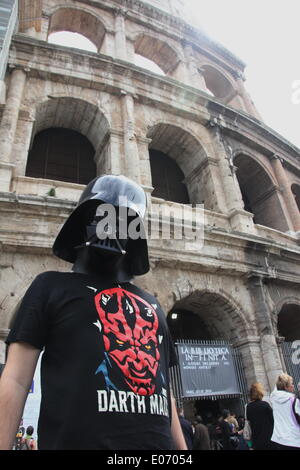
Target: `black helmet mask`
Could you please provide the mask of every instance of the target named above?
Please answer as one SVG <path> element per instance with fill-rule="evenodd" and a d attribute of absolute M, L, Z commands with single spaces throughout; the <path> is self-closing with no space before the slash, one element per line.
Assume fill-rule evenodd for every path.
<path fill-rule="evenodd" d="M 144 274 L 149 271 L 148 250 L 143 221 L 146 209 L 146 197 L 142 188 L 134 182 L 123 176 L 103 175 L 90 182 L 83 192 L 77 206 L 64 224 L 53 245 L 53 251 L 56 256 L 68 262 L 75 263 L 83 251 L 93 257 L 94 264 L 98 262 L 100 266 L 106 263 L 114 264 L 120 259 L 130 276 Z"/>

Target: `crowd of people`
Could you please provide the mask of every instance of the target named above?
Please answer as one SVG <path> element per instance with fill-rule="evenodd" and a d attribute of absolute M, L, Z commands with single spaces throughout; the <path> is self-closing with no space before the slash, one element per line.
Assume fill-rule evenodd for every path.
<path fill-rule="evenodd" d="M 207 417 L 207 421 L 204 425 L 202 417 L 198 415 L 192 423 L 184 417 L 183 407 L 178 409 L 178 414 L 182 430 L 189 450 L 300 450 L 300 401 L 294 393 L 293 377 L 282 373 L 278 378 L 274 389 L 270 396 L 270 403 L 263 400 L 265 393 L 262 383 L 254 383 L 250 389 L 250 402 L 246 405 L 244 416 L 237 417 L 228 410 L 224 409 L 220 415 L 214 417 L 211 413 Z M 33 436 L 34 428 L 29 425 L 25 431 L 22 421 L 16 436 L 14 450 L 37 450 L 37 445 Z M 247 420 L 250 427 L 250 433 L 245 431 L 245 424 Z"/>
<path fill-rule="evenodd" d="M 26 428 L 26 432 L 25 433 L 25 428 L 23 425 L 23 419 L 22 419 L 18 430 L 15 439 L 13 450 L 37 450 L 37 446 L 36 441 L 33 436 L 34 432 L 34 430 L 33 426 L 29 426 Z"/>
<path fill-rule="evenodd" d="M 269 402 L 263 399 L 265 392 L 262 384 L 254 383 L 250 390 L 250 402 L 246 405 L 244 416 L 237 417 L 228 410 L 224 409 L 220 415 L 215 417 L 209 415 L 205 424 L 199 415 L 193 423 L 184 418 L 182 409 L 178 410 L 180 421 L 187 445 L 190 450 L 300 450 L 300 401 L 296 396 L 292 377 L 286 374 L 281 374 L 278 378 L 274 389 L 269 398 Z"/>

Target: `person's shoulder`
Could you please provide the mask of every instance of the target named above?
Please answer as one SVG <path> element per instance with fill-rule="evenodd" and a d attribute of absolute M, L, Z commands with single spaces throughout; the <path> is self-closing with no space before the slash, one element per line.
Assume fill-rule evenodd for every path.
<path fill-rule="evenodd" d="M 46 271 L 41 273 L 36 276 L 36 279 L 43 280 L 53 280 L 57 279 L 62 280 L 62 279 L 67 277 L 71 274 L 73 273 L 69 272 L 51 271 Z"/>
<path fill-rule="evenodd" d="M 37 275 L 33 281 L 33 284 L 41 285 L 41 287 L 46 286 L 44 287 L 49 287 L 54 284 L 61 284 L 63 285 L 64 283 L 69 277 L 72 273 L 67 272 L 51 271 L 46 271 Z"/>

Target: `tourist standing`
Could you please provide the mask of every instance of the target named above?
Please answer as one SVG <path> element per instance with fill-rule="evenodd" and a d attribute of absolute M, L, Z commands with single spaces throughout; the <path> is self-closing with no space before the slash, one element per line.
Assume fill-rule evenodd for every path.
<path fill-rule="evenodd" d="M 294 396 L 294 389 L 293 378 L 287 374 L 281 374 L 278 378 L 274 390 L 271 395 L 271 403 L 273 408 L 274 420 L 274 429 L 271 439 L 276 445 L 276 450 L 300 450 L 300 426 L 297 420 L 297 415 L 300 416 L 300 400 Z"/>
<path fill-rule="evenodd" d="M 271 437 L 272 435 L 274 422 L 272 408 L 266 401 L 262 401 L 265 393 L 262 383 L 255 383 L 251 385 L 250 394 L 250 398 L 251 402 L 247 405 L 246 412 L 246 416 L 250 423 L 252 434 L 252 448 L 255 450 L 269 450 L 272 448 Z"/>

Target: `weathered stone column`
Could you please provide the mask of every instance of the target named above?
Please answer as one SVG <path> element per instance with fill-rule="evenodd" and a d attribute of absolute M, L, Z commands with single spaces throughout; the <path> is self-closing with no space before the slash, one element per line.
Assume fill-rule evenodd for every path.
<path fill-rule="evenodd" d="M 263 121 L 262 117 L 261 117 L 256 108 L 250 96 L 246 90 L 244 86 L 244 81 L 245 79 L 243 74 L 239 72 L 236 76 L 236 82 L 239 94 L 243 100 L 246 108 L 249 114 L 252 115 L 256 118 L 261 121 Z"/>
<path fill-rule="evenodd" d="M 246 337 L 234 342 L 234 347 L 237 347 L 242 357 L 242 362 L 244 367 L 248 391 L 251 385 L 256 382 L 259 382 L 263 384 L 266 391 L 272 391 L 269 388 L 269 382 L 267 378 L 262 355 L 260 337 L 256 336 L 248 336 Z"/>
<path fill-rule="evenodd" d="M 183 43 L 183 47 L 186 64 L 186 68 L 188 72 L 188 79 L 189 83 L 188 84 L 196 88 L 199 88 L 205 91 L 207 90 L 205 81 L 204 76 L 200 72 L 198 69 L 197 63 L 195 59 L 193 50 L 192 46 L 188 43 L 184 41 Z"/>
<path fill-rule="evenodd" d="M 20 107 L 26 80 L 26 74 L 24 70 L 19 68 L 16 68 L 12 71 L 9 85 L 6 104 L 4 109 L 0 127 L 0 161 L 9 163 L 17 125 Z"/>
<path fill-rule="evenodd" d="M 151 170 L 149 154 L 149 143 L 150 145 L 152 139 L 150 139 L 146 137 L 136 137 L 139 151 L 140 169 L 140 183 L 143 185 L 152 187 L 152 183 Z"/>
<path fill-rule="evenodd" d="M 115 175 L 123 174 L 125 172 L 124 153 L 124 133 L 121 131 L 115 129 L 111 129 L 109 139 L 108 160 L 107 162 L 106 171 Z"/>
<path fill-rule="evenodd" d="M 115 11 L 115 57 L 118 59 L 127 60 L 127 48 L 126 39 L 125 20 L 126 12 L 121 9 L 119 9 Z"/>
<path fill-rule="evenodd" d="M 106 31 L 103 42 L 101 48 L 98 52 L 111 57 L 115 57 L 115 31 L 107 30 Z"/>
<path fill-rule="evenodd" d="M 263 276 L 255 273 L 249 275 L 249 286 L 253 303 L 255 308 L 255 312 L 258 331 L 260 336 L 260 344 L 263 361 L 269 384 L 269 389 L 272 390 L 279 374 L 282 373 L 283 368 L 276 340 L 276 336 L 274 330 L 271 318 L 272 313 L 271 312 L 266 297 L 264 281 Z"/>
<path fill-rule="evenodd" d="M 170 75 L 173 78 L 187 85 L 190 85 L 190 83 L 188 71 L 186 65 L 185 60 L 181 59 L 178 63 L 176 67 L 172 72 Z"/>
<path fill-rule="evenodd" d="M 278 183 L 281 188 L 283 197 L 288 213 L 288 218 L 290 219 L 295 231 L 300 231 L 300 215 L 298 207 L 293 193 L 291 189 L 291 184 L 288 179 L 282 163 L 283 161 L 278 155 L 274 154 L 271 158 L 271 163 Z"/>
<path fill-rule="evenodd" d="M 21 112 L 19 116 L 18 126 L 13 147 L 13 150 L 15 157 L 12 162 L 15 164 L 15 176 L 24 176 L 25 174 L 28 157 L 28 153 L 30 149 L 31 138 L 32 136 L 32 131 L 35 120 L 33 116 L 28 113 Z"/>
<path fill-rule="evenodd" d="M 213 121 L 209 122 L 209 127 L 212 137 L 212 141 L 213 147 L 218 158 L 221 180 L 223 183 L 223 189 L 225 197 L 228 214 L 230 218 L 230 223 L 233 230 L 236 230 L 249 233 L 255 233 L 255 230 L 253 222 L 253 215 L 244 210 L 244 205 L 239 185 L 235 173 L 235 168 L 225 148 L 222 135 L 222 130 L 219 124 Z"/>
<path fill-rule="evenodd" d="M 4 329 L 0 329 L 0 364 L 4 364 L 5 362 L 5 356 L 6 348 L 5 341 L 8 335 L 9 331 L 10 330 Z"/>
<path fill-rule="evenodd" d="M 133 95 L 123 91 L 121 99 L 122 103 L 123 122 L 124 134 L 124 145 L 125 167 L 126 175 L 137 182 L 140 182 L 140 176 L 139 159 L 138 148 L 135 133 L 134 103 L 134 99 Z"/>

